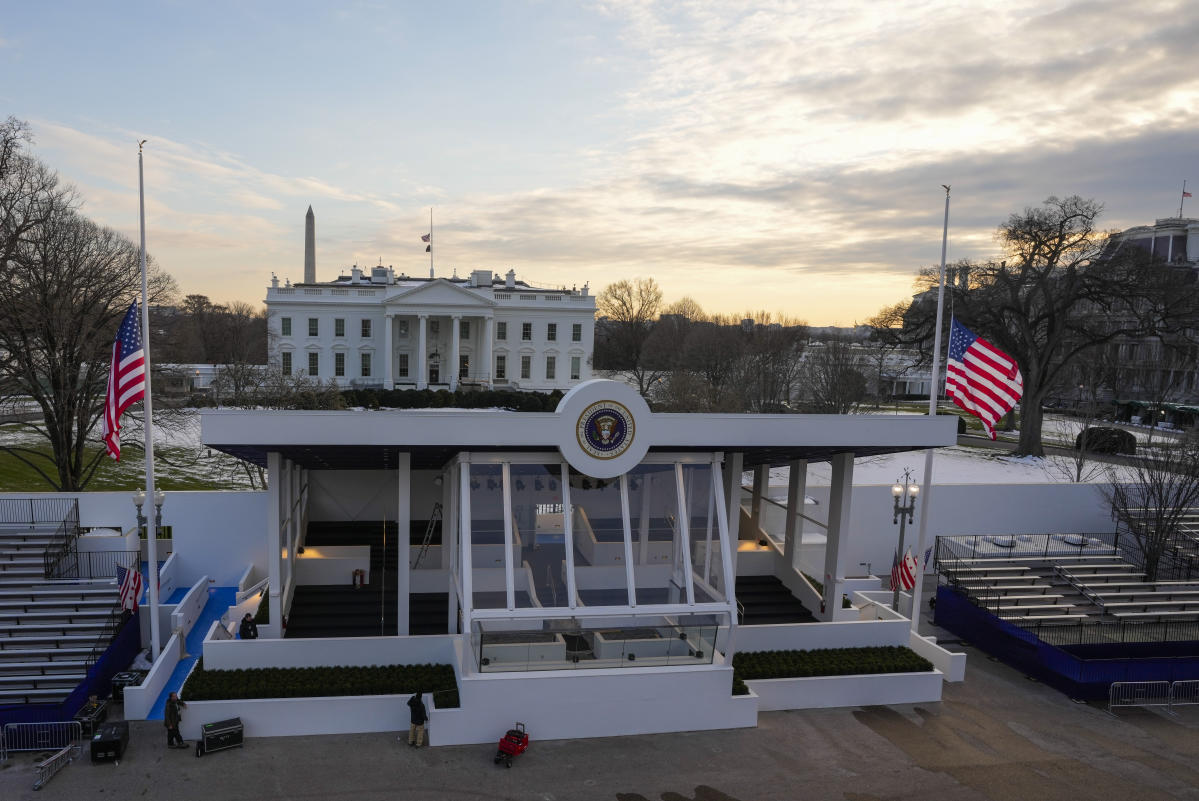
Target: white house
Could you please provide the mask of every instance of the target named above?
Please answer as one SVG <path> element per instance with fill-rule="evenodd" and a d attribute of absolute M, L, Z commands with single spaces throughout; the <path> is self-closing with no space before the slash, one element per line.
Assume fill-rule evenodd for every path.
<path fill-rule="evenodd" d="M 293 284 L 273 278 L 266 297 L 269 319 L 269 362 L 288 374 L 302 374 L 350 387 L 416 388 L 441 387 L 455 390 L 459 384 L 533 390 L 568 389 L 589 378 L 594 338 L 595 299 L 586 284 L 580 289 L 534 287 L 517 279 L 513 269 L 503 279 L 488 270 L 475 270 L 468 278 L 397 275 L 393 267 L 354 268 L 330 282 L 316 282 L 314 258 L 307 253 L 304 283 Z M 306 251 L 313 248 L 311 209 Z"/>

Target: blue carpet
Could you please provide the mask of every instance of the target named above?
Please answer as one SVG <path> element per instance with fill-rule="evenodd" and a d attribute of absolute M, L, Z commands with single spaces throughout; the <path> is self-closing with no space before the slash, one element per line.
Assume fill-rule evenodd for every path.
<path fill-rule="evenodd" d="M 203 640 L 213 622 L 219 619 L 236 601 L 237 587 L 211 587 L 206 605 L 187 637 L 186 644 L 187 656 L 179 662 L 148 716 L 148 720 L 162 720 L 166 699 L 171 691 L 178 692 L 187 676 L 202 653 Z"/>

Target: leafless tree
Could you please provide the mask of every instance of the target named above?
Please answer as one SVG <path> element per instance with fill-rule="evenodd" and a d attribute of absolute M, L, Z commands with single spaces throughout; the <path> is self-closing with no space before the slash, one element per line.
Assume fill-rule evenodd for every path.
<path fill-rule="evenodd" d="M 1121 527 L 1128 532 L 1134 545 L 1137 561 L 1142 563 L 1147 582 L 1157 580 L 1163 558 L 1180 544 L 1181 524 L 1199 505 L 1199 444 L 1194 437 L 1188 436 L 1179 440 L 1162 442 L 1157 448 L 1139 450 L 1138 455 L 1130 461 L 1128 481 L 1114 475 L 1104 492 Z"/>
<path fill-rule="evenodd" d="M 831 339 L 809 348 L 803 363 L 802 382 L 805 394 L 805 409 L 813 413 L 836 414 L 848 414 L 856 410 L 867 394 L 865 372 L 869 367 L 863 354 L 850 343 L 840 339 Z"/>
<path fill-rule="evenodd" d="M 1016 359 L 1023 376 L 1024 392 L 1020 405 L 1020 436 L 1016 452 L 1027 455 L 1042 455 L 1042 405 L 1079 353 L 1123 337 L 1171 336 L 1193 326 L 1199 301 L 1190 272 L 1154 262 L 1134 247 L 1124 247 L 1095 227 L 1102 206 L 1076 196 L 1062 199 L 1051 197 L 1041 206 L 1012 215 L 996 232 L 1004 258 L 969 266 L 968 275 L 946 291 L 958 320 Z M 909 333 L 916 332 L 915 340 L 931 343 L 936 294 L 930 291 L 919 295 L 907 314 Z"/>
<path fill-rule="evenodd" d="M 738 377 L 745 412 L 777 412 L 788 408 L 799 382 L 807 333 L 806 324 L 801 320 L 761 311 L 745 315 L 741 330 L 742 349 Z"/>
<path fill-rule="evenodd" d="M 660 361 L 647 351 L 647 345 L 657 321 L 663 298 L 662 292 L 652 277 L 632 280 L 621 280 L 606 287 L 597 298 L 597 309 L 602 318 L 606 317 L 597 328 L 594 363 L 597 368 L 628 372 L 633 377 L 641 394 L 646 397 L 665 371 Z"/>

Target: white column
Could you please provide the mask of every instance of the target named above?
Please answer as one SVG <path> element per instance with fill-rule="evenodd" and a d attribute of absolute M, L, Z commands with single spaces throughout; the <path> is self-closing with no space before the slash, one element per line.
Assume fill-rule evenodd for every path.
<path fill-rule="evenodd" d="M 460 463 L 459 502 L 459 528 L 461 535 L 459 544 L 460 552 L 462 599 L 463 606 L 461 610 L 463 633 L 472 634 L 473 592 L 473 561 L 471 529 L 470 482 L 470 465 L 468 455 Z"/>
<path fill-rule="evenodd" d="M 447 622 L 447 632 L 451 634 L 457 633 L 458 593 L 462 587 L 461 568 L 461 560 L 458 552 L 459 500 L 460 484 L 455 480 L 463 468 L 459 465 L 453 465 L 446 471 L 444 480 L 446 501 L 443 512 L 442 535 L 442 551 L 449 550 L 443 566 L 448 564 L 450 577 Z"/>
<path fill-rule="evenodd" d="M 476 374 L 478 379 L 490 385 L 493 379 L 494 368 L 492 363 L 493 357 L 493 317 L 485 315 L 482 319 L 482 331 L 480 337 L 480 364 L 476 369 Z"/>
<path fill-rule="evenodd" d="M 759 535 L 758 531 L 761 527 L 761 511 L 763 497 L 768 491 L 770 464 L 757 465 L 754 471 L 752 489 L 751 507 L 750 511 L 752 524 L 754 529 L 752 539 L 757 539 Z"/>
<path fill-rule="evenodd" d="M 507 610 L 511 611 L 515 609 L 514 587 L 514 561 L 513 556 L 514 544 L 511 497 L 511 474 L 509 462 L 502 462 L 502 480 L 504 527 L 504 561 Z"/>
<path fill-rule="evenodd" d="M 733 560 L 732 567 L 734 577 L 736 573 L 737 544 L 739 539 L 740 507 L 741 477 L 743 470 L 743 454 L 739 452 L 725 454 L 723 484 L 725 499 L 727 506 L 727 533 L 729 538 Z"/>
<path fill-rule="evenodd" d="M 396 509 L 398 562 L 397 591 L 397 613 L 398 635 L 409 635 L 410 578 L 410 561 L 411 475 L 411 454 L 403 451 L 398 455 L 397 472 L 397 505 Z"/>
<path fill-rule="evenodd" d="M 569 474 L 569 466 L 565 463 L 561 463 L 559 479 L 562 492 L 564 544 L 565 557 L 567 570 L 567 606 L 574 610 L 577 606 L 577 588 L 575 570 L 573 536 L 573 511 L 570 493 Z M 626 555 L 628 552 L 627 521 L 628 517 L 627 512 L 624 516 L 626 531 Z"/>
<path fill-rule="evenodd" d="M 787 512 L 785 530 L 784 555 L 786 564 L 794 569 L 796 565 L 797 546 L 802 542 L 803 516 L 805 508 L 807 460 L 793 460 L 789 466 L 789 474 L 787 502 Z"/>
<path fill-rule="evenodd" d="M 268 593 L 269 623 L 281 637 L 281 586 L 280 543 L 281 507 L 285 490 L 285 483 L 282 479 L 282 458 L 280 454 L 272 451 L 267 453 L 268 486 L 269 498 L 266 539 L 267 565 L 269 580 Z"/>
<path fill-rule="evenodd" d="M 849 553 L 847 540 L 850 520 L 854 453 L 842 453 L 834 456 L 831 461 L 832 475 L 828 516 L 824 577 L 824 602 L 826 610 L 820 619 L 832 621 L 841 605 L 845 575 L 847 571 L 845 563 Z"/>
<path fill-rule="evenodd" d="M 451 351 L 449 369 L 449 385 L 450 391 L 456 391 L 458 382 L 458 378 L 460 353 L 460 331 L 461 315 L 453 315 L 451 321 L 452 332 L 451 335 Z"/>
<path fill-rule="evenodd" d="M 391 390 L 394 386 L 393 372 L 394 368 L 393 327 L 393 314 L 384 314 L 384 344 L 381 353 L 384 364 L 384 372 L 383 381 L 384 389 Z"/>
<path fill-rule="evenodd" d="M 417 389 L 425 389 L 428 385 L 428 378 L 426 346 L 426 334 L 428 315 L 422 313 L 419 318 L 417 361 L 417 370 L 416 385 Z"/>

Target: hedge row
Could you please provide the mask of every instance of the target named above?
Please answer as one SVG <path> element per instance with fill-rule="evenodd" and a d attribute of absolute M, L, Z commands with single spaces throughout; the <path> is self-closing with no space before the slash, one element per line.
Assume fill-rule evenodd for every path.
<path fill-rule="evenodd" d="M 433 693 L 437 708 L 455 708 L 459 706 L 458 690 L 452 666 L 444 664 L 402 665 L 359 667 L 271 668 L 234 670 L 206 670 L 201 659 L 183 687 L 181 697 L 188 701 L 248 699 L 410 694 L 417 692 Z"/>
<path fill-rule="evenodd" d="M 422 408 L 500 408 L 514 411 L 531 412 L 543 412 L 554 411 L 563 395 L 562 391 L 547 393 L 510 390 L 451 391 L 445 390 L 392 390 L 367 389 L 342 391 L 342 396 L 346 405 L 352 407 L 405 409 Z"/>
<path fill-rule="evenodd" d="M 740 695 L 749 692 L 743 683 L 747 680 L 888 673 L 924 672 L 933 670 L 933 664 L 908 648 L 897 646 L 750 652 L 741 652 L 734 655 L 733 662 L 734 671 L 733 694 Z"/>

